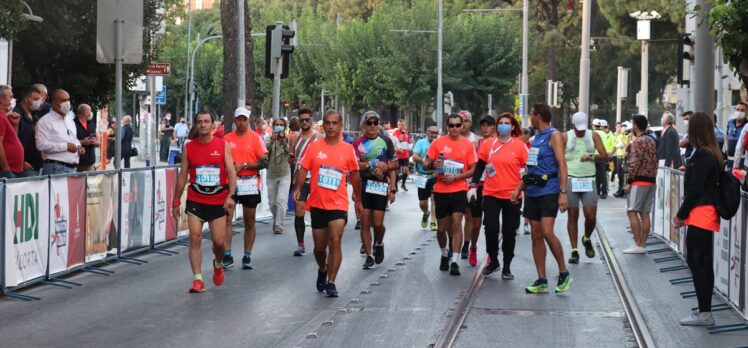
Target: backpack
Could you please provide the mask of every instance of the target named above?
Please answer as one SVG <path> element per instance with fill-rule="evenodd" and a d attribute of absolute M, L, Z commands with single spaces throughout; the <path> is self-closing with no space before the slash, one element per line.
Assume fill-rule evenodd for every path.
<path fill-rule="evenodd" d="M 715 197 L 714 198 L 716 209 L 721 218 L 728 220 L 735 216 L 740 205 L 741 199 L 741 191 L 740 184 L 736 178 L 732 174 L 718 168 L 718 177 Z"/>

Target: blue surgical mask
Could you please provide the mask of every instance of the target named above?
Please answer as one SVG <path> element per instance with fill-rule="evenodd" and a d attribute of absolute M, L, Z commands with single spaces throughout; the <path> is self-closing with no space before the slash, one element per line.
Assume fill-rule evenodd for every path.
<path fill-rule="evenodd" d="M 497 126 L 497 130 L 500 135 L 506 135 L 510 134 L 512 126 L 511 124 L 500 124 Z"/>
<path fill-rule="evenodd" d="M 282 126 L 274 126 L 274 132 L 282 132 L 284 131 L 284 127 Z"/>

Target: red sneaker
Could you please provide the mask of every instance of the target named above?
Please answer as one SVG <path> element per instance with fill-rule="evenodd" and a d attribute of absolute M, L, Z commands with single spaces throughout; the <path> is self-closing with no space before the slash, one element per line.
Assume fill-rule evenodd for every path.
<path fill-rule="evenodd" d="M 201 293 L 205 291 L 205 289 L 204 282 L 201 280 L 193 280 L 193 282 L 192 286 L 189 290 L 190 293 Z"/>
<path fill-rule="evenodd" d="M 221 266 L 217 268 L 216 269 L 214 264 L 213 282 L 216 286 L 220 286 L 223 284 L 224 280 L 224 270 L 222 266 Z"/>
<path fill-rule="evenodd" d="M 469 251 L 468 257 L 468 261 L 471 266 L 475 267 L 477 264 L 477 250 L 471 249 Z"/>

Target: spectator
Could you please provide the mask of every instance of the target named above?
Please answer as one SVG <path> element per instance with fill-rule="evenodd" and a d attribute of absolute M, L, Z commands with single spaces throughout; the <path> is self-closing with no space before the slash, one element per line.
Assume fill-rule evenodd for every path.
<path fill-rule="evenodd" d="M 45 84 L 37 83 L 31 86 L 40 92 L 41 98 L 41 102 L 39 110 L 39 118 L 49 113 L 51 109 L 51 105 L 49 102 L 48 94 L 48 90 Z"/>
<path fill-rule="evenodd" d="M 746 121 L 746 112 L 747 104 L 741 101 L 735 106 L 735 111 L 727 125 L 726 137 L 723 148 L 723 152 L 727 154 L 728 158 L 725 164 L 727 168 L 733 168 L 733 164 L 736 159 L 735 158 L 736 151 L 740 136 L 743 132 Z M 740 163 L 739 159 L 736 160 Z"/>
<path fill-rule="evenodd" d="M 288 166 L 289 150 L 289 145 L 286 133 L 286 121 L 282 118 L 278 118 L 273 121 L 273 132 L 268 145 L 269 156 L 267 170 L 267 184 L 270 209 L 273 217 L 273 232 L 280 235 L 284 230 L 284 223 L 285 213 L 287 209 L 288 194 L 291 183 L 290 167 Z"/>
<path fill-rule="evenodd" d="M 657 148 L 653 134 L 647 133 L 648 122 L 645 116 L 637 115 L 633 117 L 633 131 L 636 138 L 631 144 L 629 154 L 627 173 L 627 184 L 624 189 L 629 195 L 626 207 L 634 240 L 634 245 L 622 251 L 627 254 L 646 254 L 645 244 L 651 227 L 651 213 L 654 203 L 656 187 L 656 175 L 658 166 L 657 155 Z"/>
<path fill-rule="evenodd" d="M 12 87 L 5 85 L 0 85 L 0 143 L 2 143 L 2 147 L 0 147 L 0 177 L 7 178 L 12 178 L 16 176 L 22 176 L 24 159 L 23 148 L 13 126 L 9 120 L 8 115 L 14 109 L 16 101 L 13 97 Z M 18 118 L 18 114 L 14 113 L 16 118 Z"/>
<path fill-rule="evenodd" d="M 160 141 L 160 160 L 165 163 L 168 159 L 169 153 L 169 147 L 172 139 L 174 135 L 174 128 L 171 124 L 171 113 L 166 113 L 161 123 L 160 130 L 161 134 Z"/>
<path fill-rule="evenodd" d="M 107 139 L 107 148 L 106 153 L 107 159 L 107 163 L 114 157 L 115 153 L 115 139 L 116 129 L 115 131 L 116 123 L 116 118 L 113 118 L 109 123 L 108 127 L 106 131 Z"/>
<path fill-rule="evenodd" d="M 175 125 L 174 130 L 175 135 L 177 140 L 178 146 L 181 149 L 187 136 L 189 132 L 189 127 L 186 123 L 186 119 L 185 117 L 181 117 L 178 124 Z"/>
<path fill-rule="evenodd" d="M 85 150 L 84 154 L 80 156 L 77 171 L 79 172 L 94 171 L 95 169 L 94 165 L 96 161 L 95 150 L 96 147 L 100 146 L 100 142 L 96 134 L 96 128 L 93 119 L 93 115 L 91 107 L 86 104 L 80 104 L 76 111 L 76 116 L 74 120 L 76 127 L 76 134 L 78 139 Z"/>
<path fill-rule="evenodd" d="M 671 168 L 680 168 L 682 164 L 681 154 L 679 148 L 679 136 L 677 131 L 674 126 L 674 117 L 672 113 L 668 111 L 665 111 L 662 116 L 661 123 L 663 127 L 657 152 L 657 156 L 658 160 L 663 161 L 664 159 L 664 166 Z"/>
<path fill-rule="evenodd" d="M 18 127 L 18 136 L 24 149 L 24 176 L 28 177 L 38 175 L 42 167 L 42 163 L 41 154 L 36 146 L 35 135 L 35 130 L 37 122 L 42 115 L 41 111 L 44 104 L 44 100 L 40 91 L 35 87 L 30 87 L 26 92 L 24 97 L 21 103 L 17 105 L 14 111 L 20 114 L 20 123 Z"/>
<path fill-rule="evenodd" d="M 126 115 L 122 118 L 121 131 L 122 136 L 121 143 L 121 154 L 124 161 L 124 168 L 130 168 L 130 158 L 132 155 L 132 144 L 134 133 L 134 129 L 132 125 L 132 120 L 130 115 Z"/>
<path fill-rule="evenodd" d="M 262 137 L 265 135 L 266 121 L 261 117 L 255 120 L 255 132 L 258 134 Z"/>
<path fill-rule="evenodd" d="M 76 136 L 76 127 L 72 118 L 66 116 L 71 110 L 70 98 L 68 93 L 61 89 L 57 89 L 52 94 L 52 106 L 51 111 L 39 120 L 36 127 L 36 144 L 41 153 L 43 161 L 43 165 L 42 174 L 46 175 L 74 173 L 79 161 L 79 156 L 84 154 L 85 150 L 81 145 Z"/>
<path fill-rule="evenodd" d="M 298 133 L 300 129 L 299 118 L 298 116 L 294 116 L 290 118 L 289 123 L 289 131 L 292 133 Z"/>
<path fill-rule="evenodd" d="M 223 138 L 225 134 L 225 130 L 224 123 L 222 119 L 215 121 L 214 125 L 214 129 L 212 135 L 218 138 Z"/>

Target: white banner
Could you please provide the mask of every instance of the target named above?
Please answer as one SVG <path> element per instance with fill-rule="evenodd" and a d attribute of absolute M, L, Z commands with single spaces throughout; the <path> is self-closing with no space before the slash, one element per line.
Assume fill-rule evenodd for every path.
<path fill-rule="evenodd" d="M 267 170 L 265 169 L 260 170 L 261 182 L 261 203 L 257 206 L 256 211 L 256 221 L 272 219 L 272 215 L 270 211 L 269 204 L 269 198 L 267 186 Z"/>
<path fill-rule="evenodd" d="M 13 287 L 27 281 L 44 276 L 47 271 L 47 263 L 49 240 L 49 195 L 47 181 L 39 181 L 35 180 L 30 182 L 8 183 L 6 187 L 5 204 L 5 249 L 4 253 L 5 261 L 5 287 Z"/>
<path fill-rule="evenodd" d="M 715 289 L 727 297 L 729 289 L 728 282 L 729 258 L 729 237 L 731 229 L 729 220 L 721 219 L 720 231 L 714 235 L 713 264 L 715 279 Z"/>
<path fill-rule="evenodd" d="M 102 259 L 109 253 L 116 253 L 116 220 L 118 205 L 119 207 L 117 196 L 119 187 L 116 174 L 101 174 L 87 177 L 87 202 L 86 211 L 87 217 L 86 238 L 85 242 L 86 246 L 85 262 L 90 262 Z"/>
<path fill-rule="evenodd" d="M 152 210 L 152 172 L 148 169 L 147 171 L 127 172 L 122 172 L 122 194 L 120 206 L 122 210 L 120 236 L 121 250 L 125 250 L 138 248 L 150 245 L 150 238 Z"/>
<path fill-rule="evenodd" d="M 664 176 L 664 197 L 663 201 L 664 205 L 664 210 L 662 222 L 663 224 L 663 236 L 665 240 L 669 242 L 671 240 L 671 236 L 670 229 L 671 223 L 672 211 L 671 205 L 672 201 L 670 198 L 672 193 L 671 180 L 672 174 L 671 176 L 668 171 Z"/>
<path fill-rule="evenodd" d="M 729 300 L 738 306 L 741 299 L 740 289 L 743 284 L 742 275 L 742 251 L 741 249 L 744 237 L 745 228 L 744 227 L 744 210 L 741 206 L 736 215 L 732 220 L 731 227 L 729 273 Z"/>
<path fill-rule="evenodd" d="M 656 193 L 654 215 L 654 219 L 653 224 L 654 234 L 660 236 L 664 236 L 664 221 L 667 217 L 665 213 L 665 173 L 668 173 L 664 170 L 661 169 L 657 171 L 656 185 Z"/>

